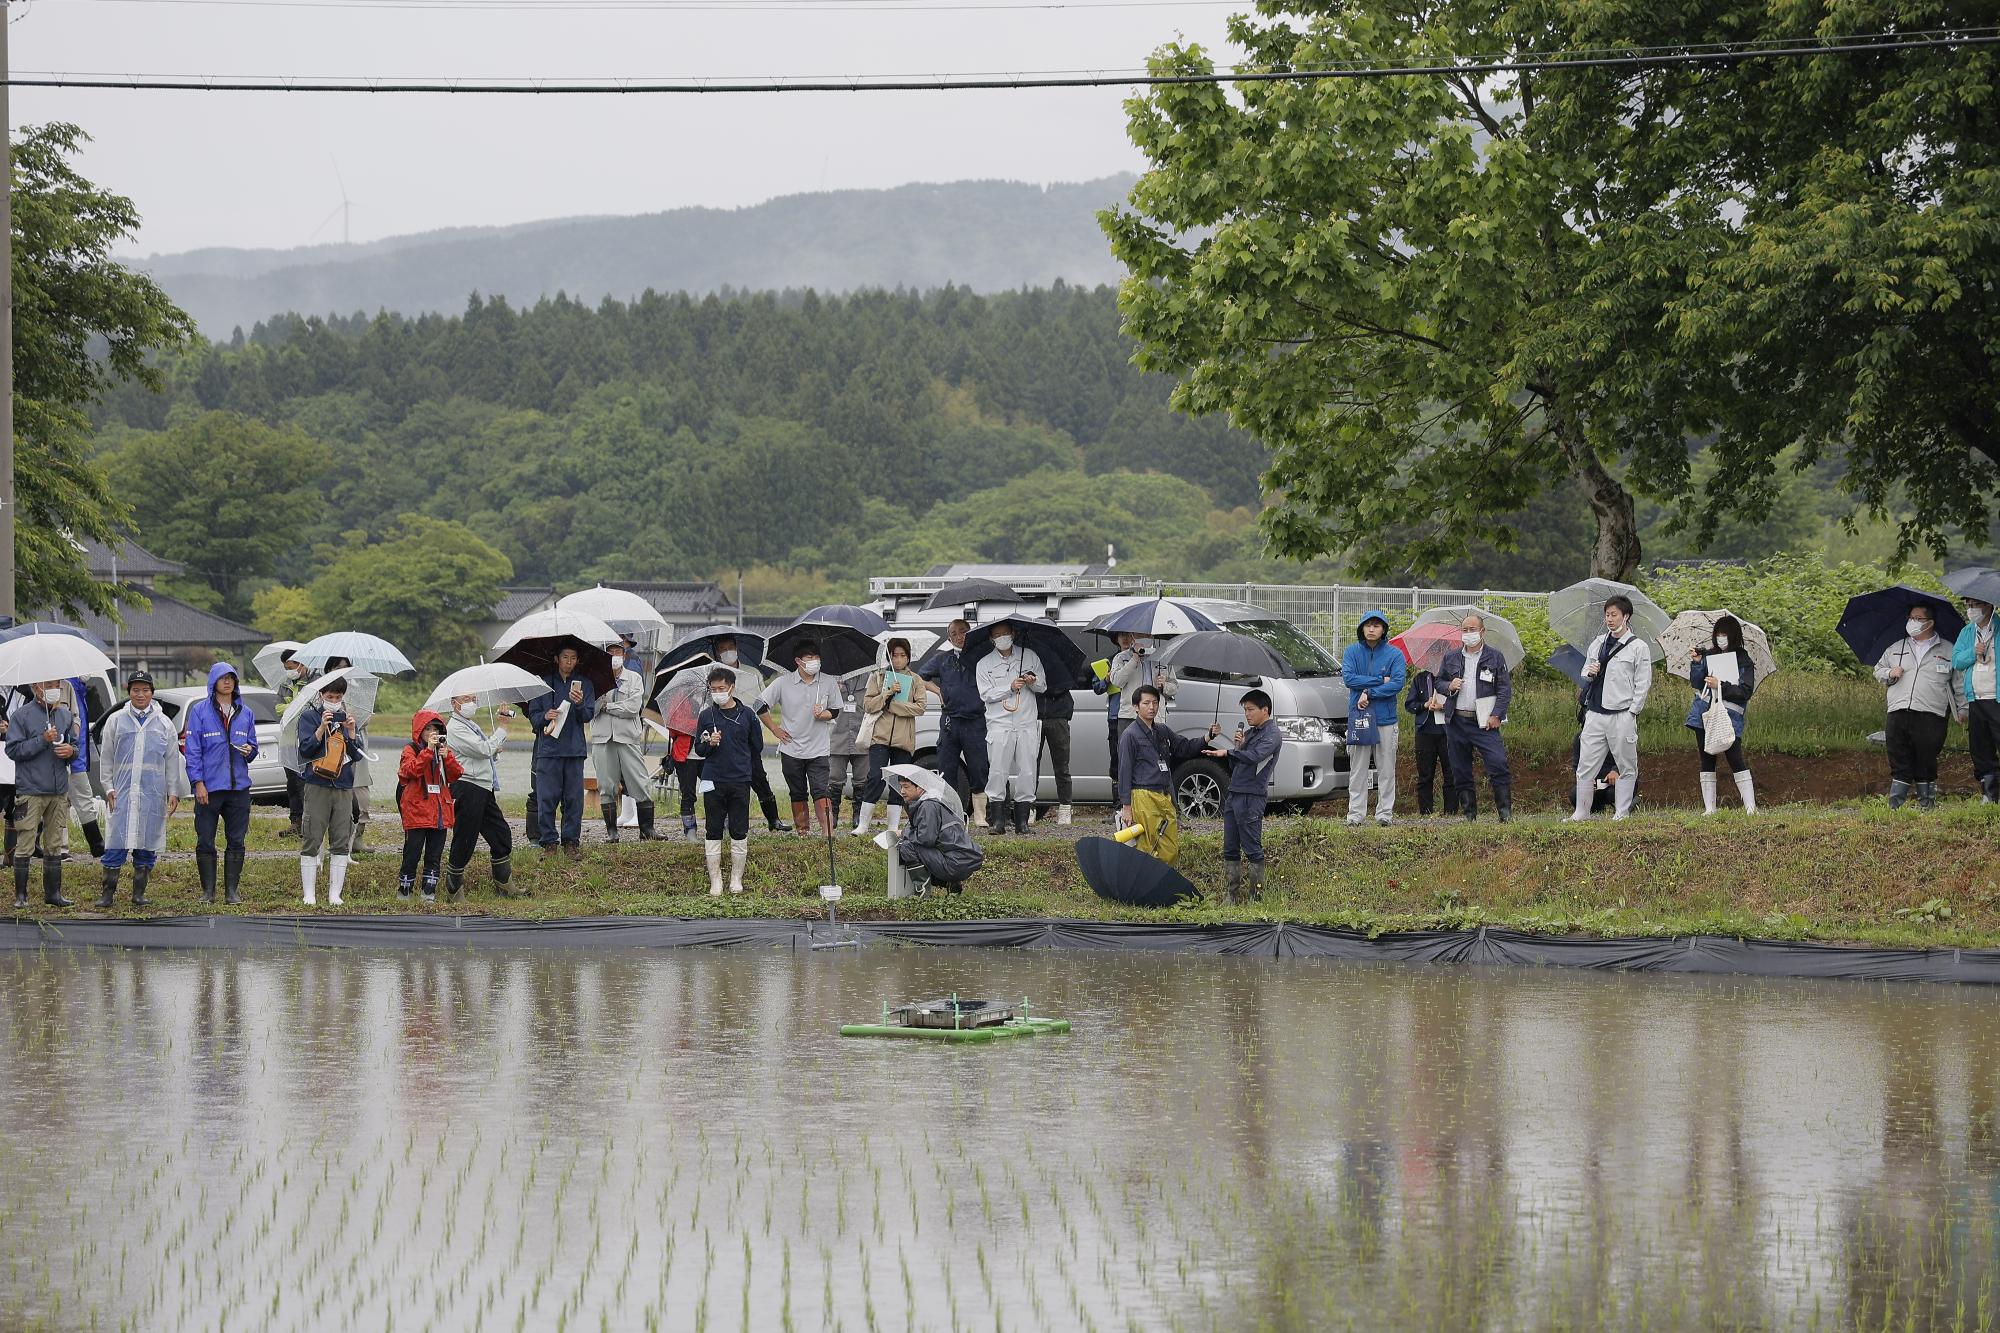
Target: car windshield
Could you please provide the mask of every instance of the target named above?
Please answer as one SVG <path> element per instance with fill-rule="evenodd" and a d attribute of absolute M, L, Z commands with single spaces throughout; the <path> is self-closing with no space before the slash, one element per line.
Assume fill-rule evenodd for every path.
<path fill-rule="evenodd" d="M 1338 675 L 1339 666 L 1326 651 L 1289 621 L 1277 620 L 1231 622 L 1225 627 L 1232 632 L 1259 640 L 1274 650 L 1302 677 Z"/>

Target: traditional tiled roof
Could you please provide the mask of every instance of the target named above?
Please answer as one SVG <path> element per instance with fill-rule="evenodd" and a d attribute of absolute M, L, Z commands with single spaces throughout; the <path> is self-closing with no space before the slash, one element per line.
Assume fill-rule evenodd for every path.
<path fill-rule="evenodd" d="M 122 583 L 137 578 L 179 575 L 185 571 L 185 565 L 156 556 L 128 539 L 122 539 L 117 546 L 117 576 Z M 87 570 L 94 579 L 107 582 L 112 576 L 112 551 L 102 543 L 86 538 L 77 542 L 82 551 Z"/>
<path fill-rule="evenodd" d="M 508 587 L 501 590 L 502 595 L 491 611 L 490 618 L 496 621 L 511 623 L 537 611 L 552 603 L 557 594 L 554 587 Z"/>
<path fill-rule="evenodd" d="M 63 619 L 93 633 L 109 644 L 117 636 L 128 651 L 176 647 L 230 647 L 265 643 L 268 637 L 257 630 L 155 591 L 150 594 L 151 610 L 143 611 L 129 603 L 121 606 L 122 626 L 114 625 L 110 618 L 92 613 Z M 49 620 L 57 618 L 51 613 L 43 613 L 30 618 Z"/>
<path fill-rule="evenodd" d="M 720 586 L 712 582 L 606 581 L 603 586 L 635 593 L 646 600 L 664 617 L 698 617 L 718 621 L 734 619 L 735 605 Z"/>

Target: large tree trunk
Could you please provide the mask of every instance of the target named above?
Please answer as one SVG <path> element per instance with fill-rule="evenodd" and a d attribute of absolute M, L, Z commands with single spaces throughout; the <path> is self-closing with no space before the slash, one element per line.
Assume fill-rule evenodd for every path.
<path fill-rule="evenodd" d="M 1545 377 L 1540 389 L 1546 401 L 1548 422 L 1592 511 L 1596 525 L 1590 565 L 1590 575 L 1630 583 L 1639 568 L 1641 548 L 1632 496 L 1594 454 L 1553 384 Z"/>

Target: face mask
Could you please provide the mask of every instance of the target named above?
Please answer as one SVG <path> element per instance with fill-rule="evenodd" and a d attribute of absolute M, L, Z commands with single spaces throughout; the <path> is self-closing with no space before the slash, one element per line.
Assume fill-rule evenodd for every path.
<path fill-rule="evenodd" d="M 711 699 L 714 704 L 719 707 L 726 706 L 731 697 L 731 692 L 724 690 L 722 691 L 711 691 Z"/>
<path fill-rule="evenodd" d="M 731 649 L 722 651 L 720 655 L 720 661 L 726 665 L 736 665 L 739 660 L 739 650 Z"/>
<path fill-rule="evenodd" d="M 1928 628 L 1929 622 L 1911 619 L 1906 622 L 1906 632 L 1909 637 L 1915 638 L 1921 635 Z"/>
<path fill-rule="evenodd" d="M 1730 648 L 1731 644 L 1731 636 L 1724 634 L 1715 635 L 1715 643 L 1718 648 L 1726 650 Z"/>
<path fill-rule="evenodd" d="M 1013 644 L 1013 638 L 1009 635 L 995 635 L 992 639 L 992 643 L 996 651 L 1002 653 L 1008 652 Z"/>
<path fill-rule="evenodd" d="M 1136 651 L 1143 654 L 1152 651 L 1154 645 L 1152 640 L 1148 639 L 1136 640 L 1133 646 Z"/>
<path fill-rule="evenodd" d="M 1969 609 L 1971 619 L 1975 626 L 1983 628 L 1990 618 L 1991 612 L 1982 608 L 1974 607 Z"/>
<path fill-rule="evenodd" d="M 1483 641 L 1483 634 L 1478 631 L 1466 631 L 1462 633 L 1462 645 L 1468 649 L 1477 649 Z"/>
<path fill-rule="evenodd" d="M 615 673 L 623 670 L 625 659 L 621 656 L 614 655 L 611 659 L 611 663 Z"/>
<path fill-rule="evenodd" d="M 468 719 L 476 717 L 479 706 L 476 701 L 468 701 L 458 704 L 457 709 L 459 715 Z"/>
<path fill-rule="evenodd" d="M 325 705 L 325 710 L 328 716 L 333 717 L 340 717 L 344 712 L 344 705 L 339 703 L 332 703 L 330 702 Z"/>
<path fill-rule="evenodd" d="M 800 675 L 809 678 L 814 677 L 820 672 L 820 663 L 818 659 L 802 659 L 798 664 Z"/>

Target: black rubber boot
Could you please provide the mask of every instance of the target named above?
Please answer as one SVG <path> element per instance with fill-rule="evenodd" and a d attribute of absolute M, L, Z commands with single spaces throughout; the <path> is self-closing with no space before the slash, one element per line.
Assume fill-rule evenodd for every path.
<path fill-rule="evenodd" d="M 201 898 L 203 902 L 212 904 L 215 900 L 217 869 L 217 854 L 212 850 L 206 851 L 196 850 L 196 861 L 201 887 Z"/>
<path fill-rule="evenodd" d="M 504 895 L 513 896 L 509 887 L 512 873 L 511 856 L 494 859 L 491 866 L 491 874 L 496 890 Z"/>
<path fill-rule="evenodd" d="M 439 875 L 434 872 L 427 872 L 423 875 L 422 884 L 422 897 L 424 901 L 432 903 L 436 901 Z"/>
<path fill-rule="evenodd" d="M 146 892 L 152 867 L 135 864 L 133 868 L 133 881 L 131 905 L 135 907 L 147 906 Z"/>
<path fill-rule="evenodd" d="M 1495 783 L 1491 784 L 1494 803 L 1499 822 L 1505 824 L 1511 822 L 1512 804 L 1511 783 Z"/>
<path fill-rule="evenodd" d="M 1264 886 L 1265 865 L 1261 862 L 1251 862 L 1246 865 L 1246 874 L 1248 898 L 1253 901 L 1261 899 Z"/>
<path fill-rule="evenodd" d="M 1920 809 L 1927 812 L 1935 809 L 1938 801 L 1937 782 L 1932 782 L 1917 783 L 1917 792 Z"/>
<path fill-rule="evenodd" d="M 223 860 L 224 901 L 228 904 L 235 905 L 241 903 L 240 882 L 246 855 L 245 850 L 225 850 Z"/>
<path fill-rule="evenodd" d="M 101 860 L 106 850 L 106 844 L 98 820 L 83 821 L 81 826 L 92 858 Z"/>
<path fill-rule="evenodd" d="M 991 835 L 998 836 L 1007 832 L 1012 824 L 1012 815 L 1013 801 L 1004 799 L 996 805 L 990 801 L 991 820 L 986 831 Z"/>
<path fill-rule="evenodd" d="M 121 872 L 119 867 L 105 866 L 103 870 L 103 881 L 101 891 L 96 905 L 99 910 L 108 910 L 114 906 Z"/>
<path fill-rule="evenodd" d="M 641 841 L 656 840 L 655 825 L 656 812 L 655 803 L 648 801 L 642 801 L 637 804 L 638 834 Z"/>
<path fill-rule="evenodd" d="M 446 889 L 446 898 L 448 902 L 459 902 L 462 896 L 464 872 L 463 868 L 446 867 L 443 873 L 444 882 Z"/>
<path fill-rule="evenodd" d="M 1892 780 L 1888 800 L 1888 804 L 1892 810 L 1901 808 L 1910 794 L 1912 784 L 1901 780 Z"/>
<path fill-rule="evenodd" d="M 1034 803 L 1025 800 L 1013 802 L 1012 807 L 1014 831 L 1017 835 L 1026 835 L 1029 831 L 1029 815 Z"/>
<path fill-rule="evenodd" d="M 1981 804 L 2000 804 L 2000 775 L 1989 774 L 1981 779 L 1982 799 Z"/>
<path fill-rule="evenodd" d="M 1477 809 L 1476 788 L 1470 785 L 1459 790 L 1458 805 L 1458 810 L 1467 821 L 1477 821 Z"/>
<path fill-rule="evenodd" d="M 830 797 L 832 819 L 836 828 L 841 827 L 841 818 L 842 796 L 840 791 L 836 790 Z"/>
<path fill-rule="evenodd" d="M 614 844 L 620 841 L 620 832 L 618 824 L 618 801 L 614 798 L 607 802 L 603 811 L 603 818 L 606 829 L 607 841 Z"/>
<path fill-rule="evenodd" d="M 61 887 L 63 858 L 58 856 L 45 857 L 43 869 L 43 891 L 45 904 L 58 907 L 70 907 L 75 904 L 63 895 Z"/>
<path fill-rule="evenodd" d="M 398 874 L 397 895 L 399 899 L 409 900 L 412 896 L 415 888 L 415 876 L 403 875 Z"/>
<path fill-rule="evenodd" d="M 31 866 L 27 858 L 23 857 L 14 863 L 15 893 L 14 906 L 17 910 L 26 908 L 28 904 L 28 884 Z"/>
<path fill-rule="evenodd" d="M 1243 875 L 1241 862 L 1237 860 L 1224 860 L 1225 880 L 1224 901 L 1233 905 L 1241 900 Z"/>

